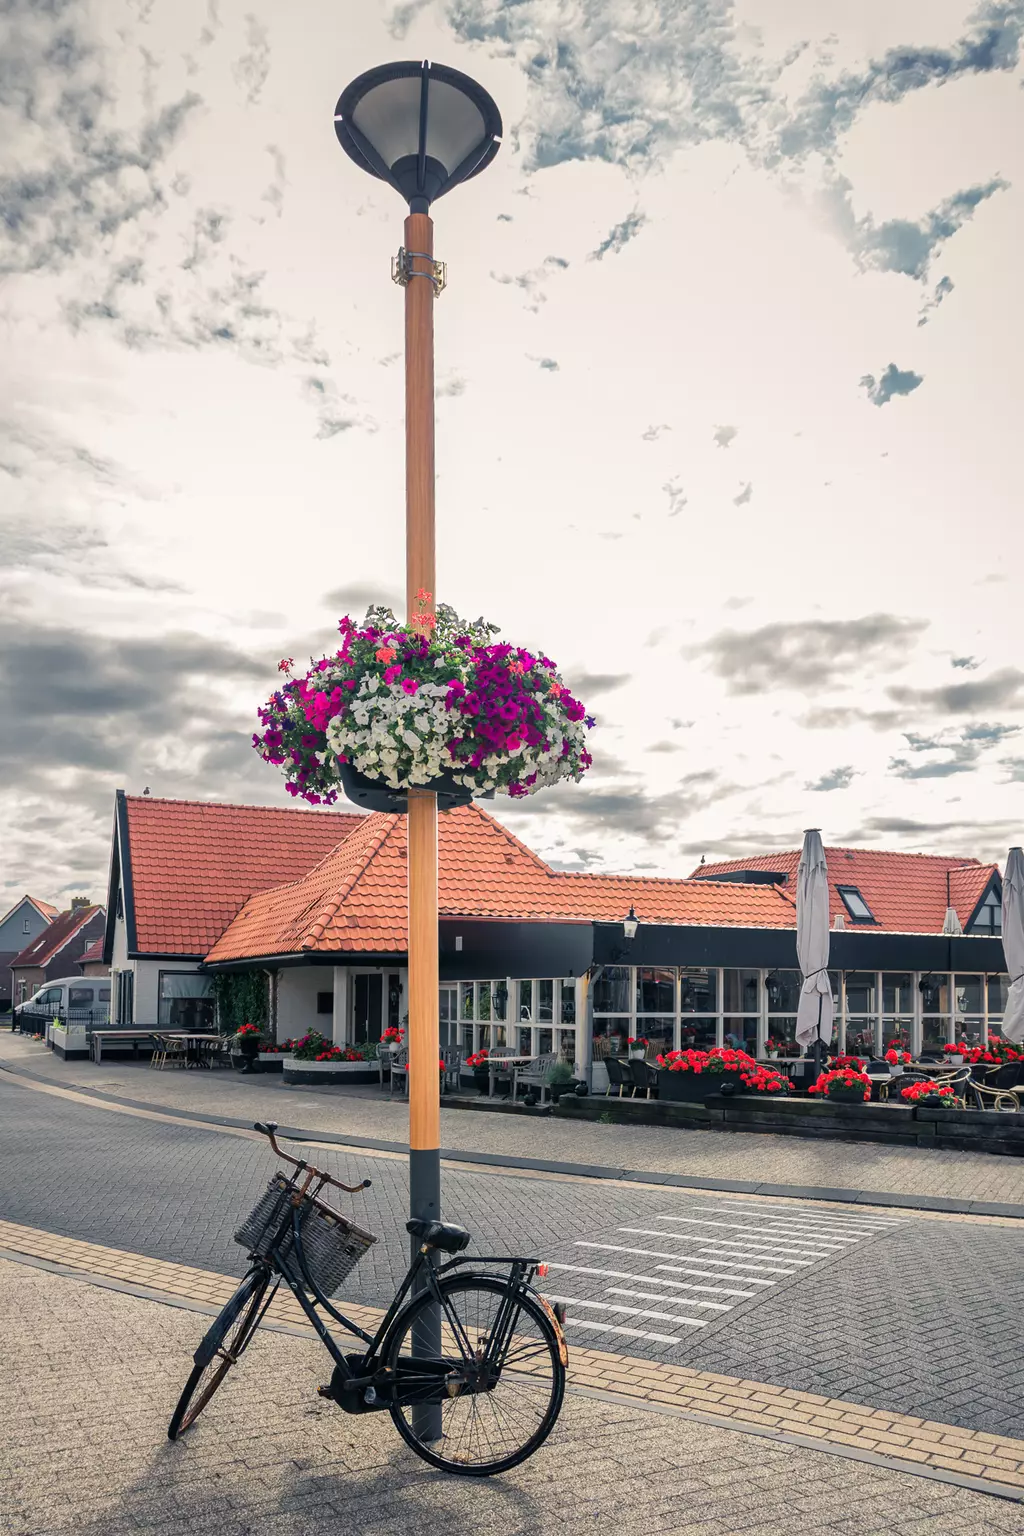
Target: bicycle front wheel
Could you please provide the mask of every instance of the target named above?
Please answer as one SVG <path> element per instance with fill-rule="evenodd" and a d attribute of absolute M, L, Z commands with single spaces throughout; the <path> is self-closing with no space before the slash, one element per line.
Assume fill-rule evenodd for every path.
<path fill-rule="evenodd" d="M 507 1283 L 493 1276 L 468 1275 L 441 1280 L 442 1312 L 441 1358 L 447 1367 L 445 1381 L 405 1395 L 401 1403 L 391 1408 L 391 1417 L 406 1443 L 430 1465 L 459 1475 L 488 1476 L 511 1469 L 532 1455 L 550 1434 L 562 1406 L 565 1382 L 564 1343 L 554 1322 L 537 1298 L 523 1290 L 510 1296 Z M 421 1329 L 424 1311 L 436 1304 L 426 1292 L 407 1311 L 391 1341 L 386 1363 L 397 1371 L 412 1352 L 412 1332 Z M 440 1422 L 440 1439 L 428 1438 L 422 1427 L 432 1405 Z"/>
<path fill-rule="evenodd" d="M 168 1428 L 168 1439 L 175 1440 L 191 1426 L 215 1393 L 229 1370 L 250 1342 L 262 1314 L 261 1310 L 270 1279 L 269 1271 L 261 1268 L 250 1272 L 208 1330 L 194 1356 L 195 1364 L 182 1392 Z"/>

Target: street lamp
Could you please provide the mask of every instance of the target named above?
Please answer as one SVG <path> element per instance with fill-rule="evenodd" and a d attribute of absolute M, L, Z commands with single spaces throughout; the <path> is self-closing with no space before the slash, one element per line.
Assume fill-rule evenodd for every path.
<path fill-rule="evenodd" d="M 427 62 L 407 61 L 381 65 L 360 75 L 344 89 L 335 108 L 334 129 L 343 149 L 363 170 L 391 185 L 408 203 L 403 245 L 392 264 L 392 278 L 405 289 L 406 537 L 407 623 L 424 607 L 417 594 L 426 593 L 430 607 L 435 607 L 434 403 L 433 301 L 447 281 L 444 264 L 434 260 L 430 203 L 459 183 L 479 173 L 498 152 L 502 127 L 498 107 L 482 87 L 463 73 Z M 437 796 L 432 790 L 410 789 L 407 796 L 408 842 L 409 1093 L 410 1217 L 415 1220 L 440 1220 L 437 833 Z M 414 1338 L 414 1353 L 436 1356 L 440 1351 L 440 1319 L 434 1308 Z M 441 1408 L 426 1405 L 416 1410 L 418 1433 L 440 1438 Z"/>
<path fill-rule="evenodd" d="M 631 941 L 635 938 L 638 930 L 639 922 L 633 905 L 631 905 L 628 915 L 623 921 L 623 933 L 626 940 Z"/>

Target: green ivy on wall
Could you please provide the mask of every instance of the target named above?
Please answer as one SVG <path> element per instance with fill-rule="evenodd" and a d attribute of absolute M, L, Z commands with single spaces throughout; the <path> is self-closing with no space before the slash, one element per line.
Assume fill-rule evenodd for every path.
<path fill-rule="evenodd" d="M 213 989 L 217 1007 L 218 1027 L 223 1034 L 232 1034 L 246 1022 L 263 1027 L 268 1023 L 268 974 L 261 969 L 246 972 L 214 974 Z"/>

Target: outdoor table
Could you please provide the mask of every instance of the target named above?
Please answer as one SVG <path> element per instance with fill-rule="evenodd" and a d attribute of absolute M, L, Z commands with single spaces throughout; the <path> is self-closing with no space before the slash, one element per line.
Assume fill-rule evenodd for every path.
<path fill-rule="evenodd" d="M 198 1067 L 209 1066 L 209 1062 L 204 1060 L 203 1045 L 222 1042 L 223 1037 L 217 1033 L 168 1030 L 152 1031 L 154 1039 L 157 1035 L 164 1040 L 177 1039 L 185 1042 L 186 1056 L 186 1067 Z"/>
<path fill-rule="evenodd" d="M 527 1055 L 521 1055 L 502 1057 L 496 1059 L 488 1058 L 489 1089 L 488 1097 L 494 1097 L 495 1076 L 507 1070 L 511 1072 L 514 1067 L 527 1064 L 536 1058 L 528 1053 Z"/>
<path fill-rule="evenodd" d="M 94 1030 L 90 1032 L 90 1049 L 94 1062 L 98 1064 L 102 1061 L 103 1041 L 113 1042 L 120 1041 L 131 1043 L 134 1057 L 138 1056 L 139 1044 L 150 1042 L 153 1038 L 153 1031 L 149 1029 L 140 1030 L 116 1029 Z"/>

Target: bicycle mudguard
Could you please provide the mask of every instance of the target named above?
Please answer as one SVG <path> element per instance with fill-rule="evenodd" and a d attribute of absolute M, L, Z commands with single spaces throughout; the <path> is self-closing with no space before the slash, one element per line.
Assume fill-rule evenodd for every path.
<path fill-rule="evenodd" d="M 539 1303 L 551 1323 L 556 1335 L 560 1362 L 564 1368 L 568 1366 L 568 1347 L 562 1323 L 555 1310 L 545 1297 L 531 1288 L 528 1288 L 535 1300 Z"/>
<path fill-rule="evenodd" d="M 251 1296 L 255 1286 L 259 1280 L 259 1276 L 254 1274 L 246 1278 L 232 1297 L 215 1319 L 201 1340 L 193 1356 L 194 1365 L 203 1366 L 208 1364 L 215 1354 L 225 1334 Z"/>

